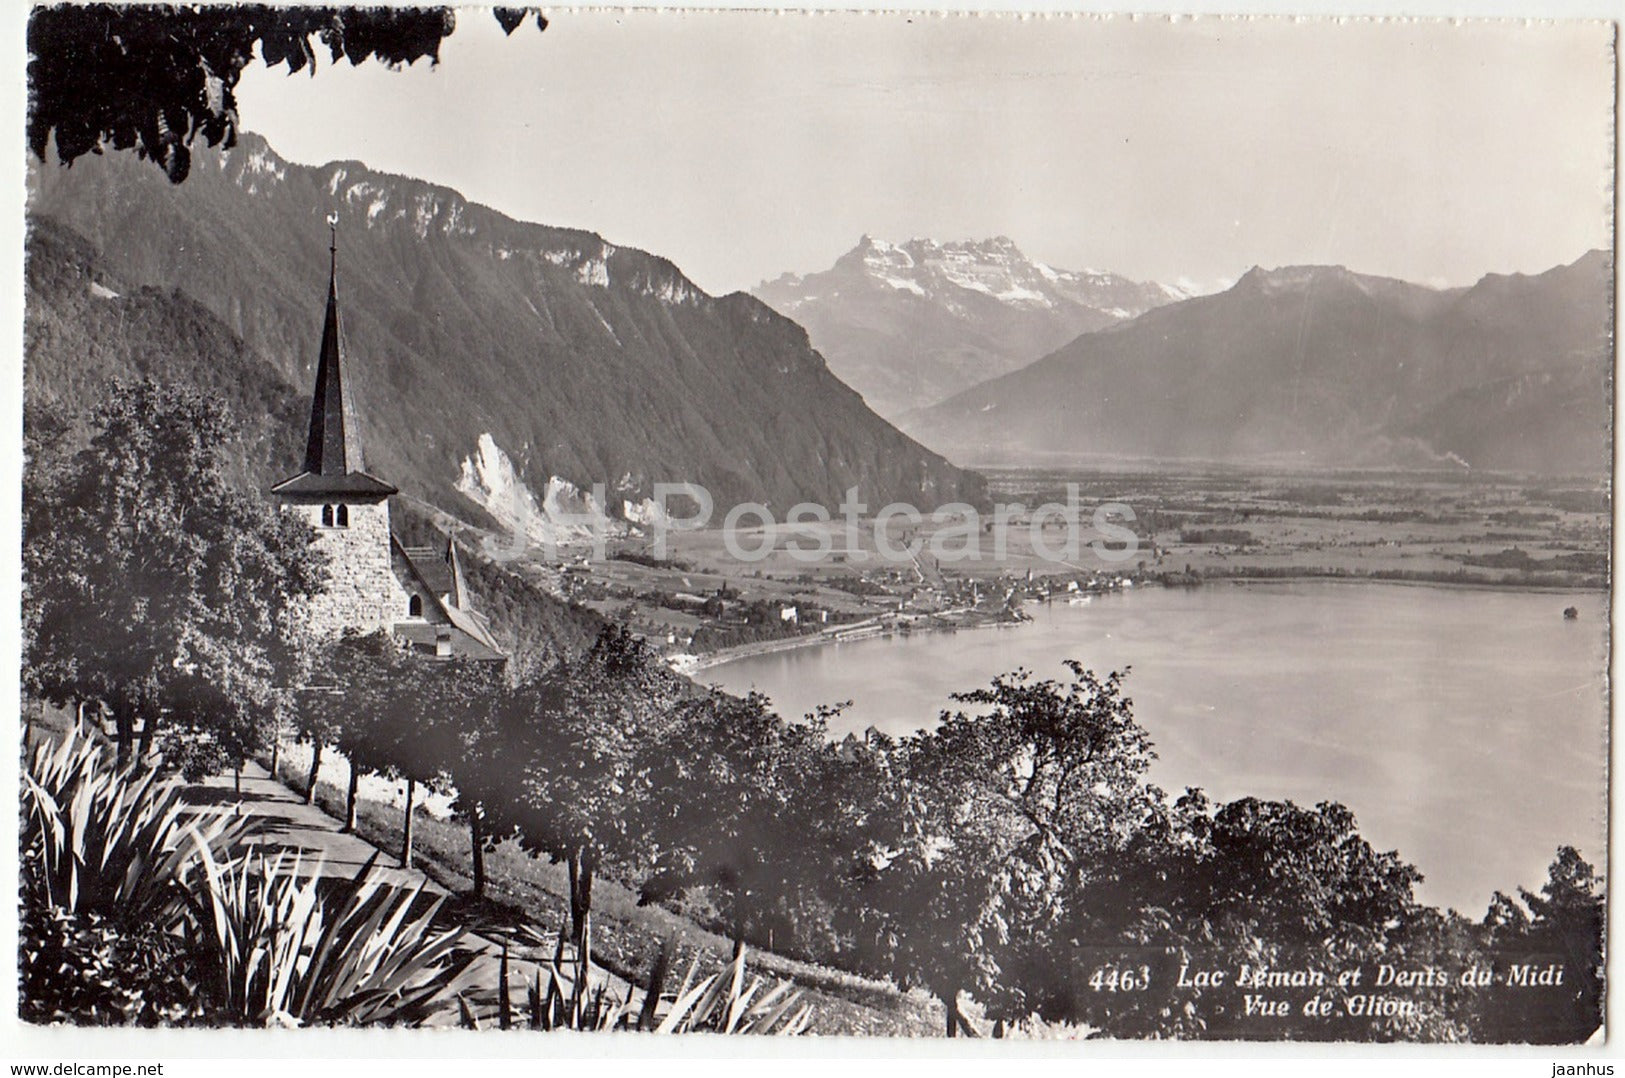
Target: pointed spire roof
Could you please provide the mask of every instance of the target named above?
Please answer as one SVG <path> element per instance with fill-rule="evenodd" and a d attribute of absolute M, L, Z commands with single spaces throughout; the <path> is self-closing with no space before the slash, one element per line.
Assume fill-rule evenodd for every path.
<path fill-rule="evenodd" d="M 303 473 L 273 488 L 273 493 L 307 495 L 330 493 L 385 496 L 396 493 L 396 488 L 366 473 L 358 426 L 353 419 L 355 411 L 345 374 L 343 338 L 336 283 L 336 216 L 330 217 L 330 277 Z"/>
<path fill-rule="evenodd" d="M 365 470 L 359 434 L 349 421 L 354 410 L 348 384 L 344 379 L 341 324 L 336 287 L 336 230 L 330 248 L 330 278 L 316 379 L 305 465 L 306 470 L 316 475 L 337 475 Z"/>

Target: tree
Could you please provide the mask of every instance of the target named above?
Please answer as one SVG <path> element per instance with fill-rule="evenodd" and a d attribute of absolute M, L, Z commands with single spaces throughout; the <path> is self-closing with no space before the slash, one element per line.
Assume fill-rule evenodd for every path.
<path fill-rule="evenodd" d="M 321 746 L 334 745 L 350 764 L 344 831 L 355 830 L 359 780 L 384 753 L 374 742 L 387 735 L 387 727 L 376 709 L 383 697 L 376 682 L 396 644 L 383 632 L 365 633 L 352 629 L 313 648 L 314 658 L 295 698 L 294 714 L 289 726 L 296 740 L 312 746 L 312 761 L 306 784 L 306 802 L 311 803 L 320 773 Z"/>
<path fill-rule="evenodd" d="M 1069 952 L 1052 952 L 1034 979 L 1049 986 L 1031 997 L 1045 1016 L 1087 1022 L 1120 1036 L 1274 1035 L 1316 1039 L 1395 1039 L 1431 1023 L 1443 1039 L 1444 993 L 1412 995 L 1423 1009 L 1403 1017 L 1334 1015 L 1305 1021 L 1297 1004 L 1289 1018 L 1263 1026 L 1246 1016 L 1246 987 L 1172 989 L 1185 963 L 1195 968 L 1315 970 L 1335 985 L 1338 973 L 1382 960 L 1400 963 L 1407 948 L 1437 949 L 1448 929 L 1443 920 L 1425 921 L 1412 892 L 1422 875 L 1393 852 L 1377 852 L 1359 833 L 1352 812 L 1331 801 L 1307 809 L 1292 802 L 1245 798 L 1217 807 L 1199 790 L 1189 790 L 1174 803 L 1154 811 L 1135 838 L 1069 894 L 1059 935 L 1074 944 Z M 1092 971 L 1130 957 L 1136 973 L 1144 966 L 1154 989 L 1116 994 L 1091 990 Z"/>
<path fill-rule="evenodd" d="M 316 72 L 318 48 L 325 48 L 334 64 L 344 57 L 356 65 L 373 58 L 393 69 L 425 57 L 437 63 L 440 44 L 456 27 L 451 7 L 414 8 L 241 5 L 160 6 L 60 4 L 35 8 L 28 22 L 29 147 L 42 162 L 54 134 L 59 161 L 65 165 L 104 146 L 135 152 L 159 165 L 175 184 L 185 180 L 190 168 L 190 146 L 199 135 L 211 146 L 234 146 L 238 125 L 235 86 L 256 51 L 268 66 Z M 547 20 L 534 8 L 497 8 L 496 18 L 508 34 L 530 15 L 541 29 Z"/>
<path fill-rule="evenodd" d="M 505 696 L 510 713 L 500 720 L 515 739 L 507 747 L 512 769 L 507 795 L 500 804 L 485 803 L 496 827 L 516 833 L 524 845 L 568 864 L 572 939 L 584 951 L 595 878 L 606 856 L 638 859 L 647 847 L 632 827 L 638 800 L 646 795 L 648 784 L 640 747 L 650 739 L 656 740 L 686 682 L 674 675 L 651 649 L 622 626 L 606 628 L 586 655 L 558 666 Z"/>
<path fill-rule="evenodd" d="M 703 886 L 726 896 L 735 958 L 742 954 L 748 930 L 768 905 L 790 908 L 827 878 L 828 859 L 818 853 L 818 837 L 832 822 L 820 814 L 819 793 L 829 788 L 827 778 L 834 756 L 823 715 L 800 722 L 787 722 L 768 710 L 768 699 L 754 693 L 743 700 L 715 692 L 682 707 L 661 736 L 645 741 L 648 790 L 635 828 L 654 853 L 654 868 L 641 885 L 640 904 L 672 898 Z"/>
<path fill-rule="evenodd" d="M 469 825 L 471 866 L 474 895 L 483 896 L 486 882 L 485 851 L 493 836 L 488 829 L 486 806 L 511 796 L 509 754 L 511 746 L 521 741 L 502 722 L 514 713 L 509 704 L 510 687 L 505 683 L 501 664 L 455 660 L 442 671 L 441 715 L 439 720 L 444 733 L 436 739 L 450 753 L 445 763 L 457 796 L 451 808 Z"/>
<path fill-rule="evenodd" d="M 1604 995 L 1603 943 L 1606 920 L 1606 898 L 1600 877 L 1572 846 L 1560 846 L 1539 894 L 1520 888 L 1517 900 L 1497 892 L 1483 922 L 1482 939 L 1488 961 L 1503 985 L 1513 976 L 1523 987 L 1482 995 L 1482 1006 L 1474 1021 L 1475 1039 L 1496 1042 L 1537 1043 L 1578 1043 L 1587 1040 L 1602 1023 Z M 1561 982 L 1543 983 L 1539 973 L 1554 968 L 1561 971 Z"/>
<path fill-rule="evenodd" d="M 924 985 L 943 1001 L 947 1034 L 973 1031 L 960 1012 L 959 995 L 969 989 L 985 1002 L 994 1017 L 1024 1015 L 1028 1002 L 1019 979 L 1006 974 L 1033 947 L 1051 946 L 1068 896 L 1103 857 L 1130 840 L 1148 811 L 1153 792 L 1142 780 L 1153 753 L 1121 690 L 1122 673 L 1101 678 L 1070 661 L 1071 682 L 1037 681 L 1024 672 L 998 677 L 988 688 L 954 696 L 985 711 L 944 713 L 938 728 L 901 742 L 891 760 L 897 791 L 882 818 L 891 820 L 892 834 L 876 842 L 872 869 L 857 875 L 859 952 L 868 966 L 887 972 L 903 986 Z"/>
<path fill-rule="evenodd" d="M 97 431 L 70 467 L 27 491 L 25 530 L 25 677 L 29 691 L 57 703 L 96 700 L 107 707 L 116 722 L 120 763 L 130 762 L 138 722 L 144 758 L 161 726 L 167 727 L 166 753 L 194 775 L 236 761 L 258 747 L 302 661 L 303 639 L 293 628 L 295 609 L 322 586 L 324 569 L 309 526 L 232 491 L 225 482 L 222 452 L 229 426 L 221 407 L 188 389 L 146 381 L 117 385 L 97 415 Z"/>
<path fill-rule="evenodd" d="M 358 783 L 375 735 L 378 716 L 369 706 L 364 692 L 354 690 L 382 667 L 383 649 L 394 646 L 383 633 L 361 634 L 352 630 L 343 633 L 337 641 L 324 641 L 313 648 L 313 659 L 297 692 L 290 728 L 296 742 L 310 744 L 312 756 L 304 793 L 305 804 L 313 804 L 325 746 L 337 745 L 350 763 L 345 831 L 354 831 Z"/>
<path fill-rule="evenodd" d="M 418 785 L 444 790 L 462 782 L 469 742 L 486 738 L 501 682 L 501 664 L 458 658 L 431 658 L 413 653 L 382 632 L 362 633 L 352 630 L 327 644 L 305 700 L 308 713 L 299 720 L 313 742 L 332 742 L 351 762 L 345 828 L 354 829 L 359 776 L 371 772 L 404 779 L 407 785 L 401 854 L 402 864 L 410 866 L 413 841 L 413 810 Z"/>
<path fill-rule="evenodd" d="M 462 761 L 470 731 L 480 728 L 491 705 L 492 693 L 500 682 L 500 666 L 468 659 L 430 659 L 401 651 L 389 682 L 393 692 L 390 704 L 382 713 L 394 724 L 394 736 L 384 739 L 390 751 L 386 766 L 407 780 L 401 860 L 404 867 L 412 866 L 414 791 L 418 784 L 441 792 L 454 787 L 457 768 Z M 474 858 L 480 858 L 478 816 L 473 823 Z"/>

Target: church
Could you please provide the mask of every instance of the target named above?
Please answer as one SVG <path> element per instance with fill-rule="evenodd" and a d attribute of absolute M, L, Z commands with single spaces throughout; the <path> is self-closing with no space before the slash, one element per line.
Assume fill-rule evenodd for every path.
<path fill-rule="evenodd" d="M 388 501 L 398 488 L 367 471 L 345 366 L 345 349 L 337 294 L 335 229 L 330 246 L 330 277 L 303 471 L 270 489 L 285 511 L 301 514 L 316 531 L 316 546 L 328 556 L 327 588 L 312 598 L 306 613 L 311 628 L 320 636 L 335 636 L 347 629 L 389 632 L 401 645 L 426 656 L 499 662 L 505 659 L 484 616 L 473 609 L 455 542 L 449 539 L 443 547 L 406 547 L 392 534 Z"/>

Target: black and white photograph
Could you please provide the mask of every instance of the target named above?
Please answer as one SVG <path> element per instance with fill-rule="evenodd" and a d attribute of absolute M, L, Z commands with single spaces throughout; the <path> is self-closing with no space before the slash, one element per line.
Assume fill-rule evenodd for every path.
<path fill-rule="evenodd" d="M 126 1049 L 260 1032 L 273 1052 L 320 1057 L 334 1031 L 378 1030 L 450 1053 L 582 1051 L 586 1034 L 617 1044 L 845 1044 L 1087 1054 L 1101 1043 L 1517 1046 L 1536 1078 L 1607 1046 L 1617 25 L 1604 19 L 247 5 L 53 4 L 16 11 L 20 146 L 11 500 L 19 503 L 16 997 L 8 1022 L 42 1058 L 69 1059 L 116 1031 Z"/>

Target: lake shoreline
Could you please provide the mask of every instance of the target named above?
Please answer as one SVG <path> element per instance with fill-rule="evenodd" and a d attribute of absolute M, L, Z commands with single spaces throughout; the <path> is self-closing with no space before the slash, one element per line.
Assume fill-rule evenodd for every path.
<path fill-rule="evenodd" d="M 1015 627 L 1027 623 L 1023 620 L 999 618 L 964 622 L 946 622 L 934 615 L 927 620 L 892 626 L 875 626 L 872 631 L 838 634 L 823 632 L 739 645 L 698 656 L 673 656 L 670 664 L 680 673 L 691 675 L 740 661 L 778 653 L 899 636 L 918 635 Z"/>
<path fill-rule="evenodd" d="M 1611 590 L 1608 586 L 1561 585 L 1490 581 L 1399 579 L 1395 578 L 1316 573 L 1311 571 L 1295 575 L 1251 575 L 1243 574 L 1208 577 L 1202 584 L 1232 583 L 1248 585 L 1271 584 L 1293 584 L 1309 582 L 1356 585 L 1386 585 L 1421 588 L 1433 588 L 1456 591 L 1485 591 L 1518 594 L 1589 595 L 1609 595 Z M 1180 587 L 1175 583 L 1166 587 Z"/>
<path fill-rule="evenodd" d="M 1294 575 L 1254 575 L 1240 574 L 1208 577 L 1194 583 L 1141 583 L 1137 589 L 1120 589 L 1092 594 L 1105 595 L 1153 587 L 1170 590 L 1184 590 L 1223 584 L 1247 587 L 1302 584 L 1306 582 L 1365 586 L 1378 585 L 1474 592 L 1503 592 L 1516 594 L 1609 595 L 1609 588 L 1481 581 L 1414 580 L 1352 576 L 1308 571 Z M 943 623 L 934 616 L 929 620 L 910 624 L 906 630 L 899 627 L 877 627 L 874 631 L 843 635 L 824 632 L 739 645 L 696 656 L 673 656 L 672 667 L 689 676 L 737 662 L 772 654 L 892 636 L 1015 627 L 1026 622 L 1010 620 L 989 620 L 967 623 Z M 1055 600 L 1035 601 L 1028 605 L 1051 605 Z"/>

